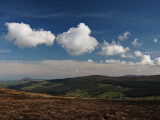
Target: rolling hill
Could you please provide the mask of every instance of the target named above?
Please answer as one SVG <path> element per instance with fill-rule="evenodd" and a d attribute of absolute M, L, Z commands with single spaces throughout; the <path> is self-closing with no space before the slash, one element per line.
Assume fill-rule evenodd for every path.
<path fill-rule="evenodd" d="M 30 80 L 27 82 L 22 82 L 22 81 L 17 84 L 11 84 L 7 85 L 8 88 L 13 89 L 37 93 L 46 93 L 51 95 L 62 96 L 79 97 L 94 98 L 98 98 L 119 99 L 160 99 L 160 75 L 144 76 L 129 76 L 113 77 L 97 75 L 92 75 L 90 76 L 86 76 L 71 78 L 62 79 L 58 79 L 39 81 Z"/>
<path fill-rule="evenodd" d="M 136 120 L 134 119 L 141 120 L 158 120 L 160 117 L 160 110 L 159 112 L 160 105 L 160 101 L 156 100 L 114 100 L 86 98 L 72 97 L 60 97 L 43 94 L 33 93 L 4 88 L 0 88 L 0 120 L 89 120 L 106 120 L 104 119 L 111 120 Z"/>

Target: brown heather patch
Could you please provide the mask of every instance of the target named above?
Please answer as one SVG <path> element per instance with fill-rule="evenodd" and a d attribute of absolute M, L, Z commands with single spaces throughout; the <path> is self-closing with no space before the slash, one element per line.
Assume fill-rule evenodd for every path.
<path fill-rule="evenodd" d="M 115 100 L 95 99 L 91 99 L 73 98 L 57 97 L 39 94 L 35 94 L 23 92 L 19 92 L 15 90 L 11 90 L 2 88 L 4 89 L 0 89 L 0 120 L 159 120 L 160 118 L 160 101 L 156 101 L 124 100 Z"/>

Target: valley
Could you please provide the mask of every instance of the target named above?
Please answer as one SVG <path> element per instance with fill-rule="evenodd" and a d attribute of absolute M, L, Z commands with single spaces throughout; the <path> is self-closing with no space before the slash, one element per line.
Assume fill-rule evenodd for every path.
<path fill-rule="evenodd" d="M 52 95 L 57 96 L 76 97 L 89 98 L 112 99 L 125 99 L 130 100 L 128 99 L 154 100 L 160 100 L 160 77 L 159 75 L 149 76 L 128 76 L 114 77 L 95 75 L 90 75 L 92 76 L 87 76 L 71 78 L 61 79 L 45 80 L 41 80 L 29 79 L 27 82 L 27 79 L 14 82 L 10 83 L 5 83 L 4 87 L 17 90 L 30 92 L 37 93 L 43 93 Z"/>

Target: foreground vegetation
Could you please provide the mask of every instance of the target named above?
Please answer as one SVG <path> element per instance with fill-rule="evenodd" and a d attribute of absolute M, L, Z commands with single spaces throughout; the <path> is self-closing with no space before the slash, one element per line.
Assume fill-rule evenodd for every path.
<path fill-rule="evenodd" d="M 2 88 L 0 88 L 0 119 L 3 120 L 58 120 L 111 120 L 158 120 L 160 117 L 160 101 L 130 100 L 117 100 L 97 99 L 86 99 L 82 98 L 66 97 L 57 97 L 49 95 L 38 94 L 25 92 L 19 92 L 19 91 Z"/>
<path fill-rule="evenodd" d="M 25 82 L 20 81 L 19 83 L 13 84 L 9 84 L 5 86 L 9 88 L 24 91 L 39 93 L 45 93 L 58 96 L 82 97 L 89 98 L 101 98 L 106 99 L 104 98 L 111 99 L 141 99 L 156 100 L 160 100 L 160 76 L 130 76 L 116 77 L 112 77 L 93 75 L 95 76 L 78 77 L 74 78 L 58 79 L 54 80 L 36 81 L 30 81 L 25 80 Z"/>

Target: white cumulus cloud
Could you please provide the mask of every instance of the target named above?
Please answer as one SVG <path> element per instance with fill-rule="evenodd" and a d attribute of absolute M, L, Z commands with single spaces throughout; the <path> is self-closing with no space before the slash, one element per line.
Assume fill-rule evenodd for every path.
<path fill-rule="evenodd" d="M 139 57 L 143 55 L 140 51 L 135 51 L 134 54 L 136 57 Z"/>
<path fill-rule="evenodd" d="M 152 61 L 149 55 L 142 55 L 141 57 L 141 61 L 138 63 L 141 65 L 154 65 L 153 60 Z"/>
<path fill-rule="evenodd" d="M 127 31 L 128 32 L 125 32 L 121 35 L 118 36 L 118 38 L 120 41 L 128 39 L 128 36 L 132 34 L 131 33 Z"/>
<path fill-rule="evenodd" d="M 153 59 L 151 59 L 150 55 L 143 55 L 141 52 L 141 57 L 139 52 L 141 51 L 135 51 L 140 55 L 137 57 L 140 57 L 140 61 L 136 62 L 129 61 L 125 61 L 119 60 L 111 59 L 104 61 L 108 64 L 118 64 L 132 66 L 140 66 L 138 67 L 143 66 L 150 66 L 155 68 L 156 66 L 160 66 L 160 57 Z"/>
<path fill-rule="evenodd" d="M 142 44 L 138 42 L 138 39 L 136 37 L 132 43 L 133 46 L 136 47 L 140 47 Z"/>
<path fill-rule="evenodd" d="M 159 57 L 155 59 L 154 60 L 154 64 L 159 66 L 160 64 L 160 57 Z"/>
<path fill-rule="evenodd" d="M 83 23 L 81 23 L 76 27 L 78 28 L 70 28 L 67 32 L 61 33 L 63 34 L 58 35 L 56 39 L 59 44 L 62 45 L 63 48 L 67 50 L 68 53 L 73 56 L 78 56 L 85 53 L 92 53 L 90 52 L 94 51 L 98 44 L 98 42 L 95 37 L 90 36 L 91 31 L 90 28 Z"/>
<path fill-rule="evenodd" d="M 129 49 L 129 47 L 124 48 L 124 47 L 120 45 L 115 43 L 110 44 L 107 42 L 105 40 L 102 46 L 101 45 L 102 51 L 100 51 L 101 56 L 102 55 L 109 56 L 120 54 L 123 54 L 127 52 Z"/>
<path fill-rule="evenodd" d="M 8 29 L 8 31 L 7 35 L 4 36 L 5 39 L 9 41 L 14 41 L 14 44 L 18 46 L 19 48 L 23 48 L 28 47 L 28 48 L 32 47 L 36 47 L 36 46 L 41 44 L 45 44 L 49 46 L 53 45 L 55 37 L 50 31 L 46 31 L 42 29 L 36 30 L 31 28 L 29 24 L 20 23 L 16 23 L 12 22 L 13 23 L 5 23 L 5 24 Z"/>

